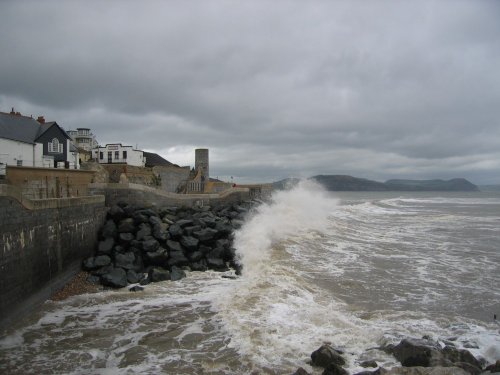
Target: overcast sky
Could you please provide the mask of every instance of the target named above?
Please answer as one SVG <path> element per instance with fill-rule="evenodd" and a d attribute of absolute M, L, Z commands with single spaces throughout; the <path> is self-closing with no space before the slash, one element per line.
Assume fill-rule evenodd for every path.
<path fill-rule="evenodd" d="M 209 147 L 211 176 L 247 182 L 268 182 L 291 176 L 308 177 L 317 174 L 346 174 L 383 181 L 390 178 L 441 178 L 464 177 L 478 184 L 500 183 L 500 1 L 493 1 L 191 1 L 77 1 L 0 1 L 0 111 L 8 112 L 12 107 L 24 114 L 42 115 L 68 129 L 90 127 L 101 144 L 119 142 L 157 153 L 180 165 L 194 165 L 194 148 Z"/>

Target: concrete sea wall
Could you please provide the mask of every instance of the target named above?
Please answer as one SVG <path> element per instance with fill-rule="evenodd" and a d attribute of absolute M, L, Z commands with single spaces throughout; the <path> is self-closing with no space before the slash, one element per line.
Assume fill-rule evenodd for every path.
<path fill-rule="evenodd" d="M 233 188 L 218 194 L 178 194 L 167 192 L 142 185 L 129 183 L 118 183 L 100 184 L 96 183 L 90 185 L 89 189 L 91 194 L 104 195 L 106 198 L 106 205 L 111 206 L 121 201 L 131 204 L 144 207 L 158 206 L 197 207 L 209 205 L 214 207 L 219 205 L 235 203 L 251 199 L 249 188 Z"/>
<path fill-rule="evenodd" d="M 82 259 L 92 254 L 98 239 L 98 232 L 104 221 L 107 210 L 103 196 L 91 196 L 74 198 L 44 199 L 35 200 L 19 199 L 22 195 L 9 185 L 0 185 L 0 326 L 4 325 L 9 318 L 45 299 L 53 292 L 59 288 L 80 269 Z"/>

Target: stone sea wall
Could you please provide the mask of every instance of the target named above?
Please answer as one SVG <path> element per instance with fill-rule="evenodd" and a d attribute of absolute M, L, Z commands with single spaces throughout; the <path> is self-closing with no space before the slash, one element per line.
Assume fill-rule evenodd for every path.
<path fill-rule="evenodd" d="M 4 324 L 8 318 L 15 315 L 21 310 L 45 299 L 78 271 L 83 258 L 90 255 L 97 242 L 99 229 L 104 222 L 107 210 L 103 196 L 93 196 L 73 198 L 26 200 L 17 196 L 11 187 L 3 185 L 0 190 L 0 326 Z"/>

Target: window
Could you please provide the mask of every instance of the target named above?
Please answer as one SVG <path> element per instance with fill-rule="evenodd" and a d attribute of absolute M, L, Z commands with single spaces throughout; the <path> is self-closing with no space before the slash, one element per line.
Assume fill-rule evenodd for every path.
<path fill-rule="evenodd" d="M 127 151 L 123 151 L 123 159 L 127 159 Z"/>
<path fill-rule="evenodd" d="M 61 144 L 57 138 L 55 138 L 50 142 L 48 144 L 48 152 L 51 153 L 63 153 L 63 144 Z"/>
<path fill-rule="evenodd" d="M 100 160 L 103 160 L 104 159 L 103 152 L 99 152 Z"/>
<path fill-rule="evenodd" d="M 115 160 L 118 160 L 119 158 L 119 151 L 115 151 L 115 155 L 114 156 Z"/>
<path fill-rule="evenodd" d="M 23 160 L 17 160 L 17 166 L 22 166 L 23 164 Z"/>

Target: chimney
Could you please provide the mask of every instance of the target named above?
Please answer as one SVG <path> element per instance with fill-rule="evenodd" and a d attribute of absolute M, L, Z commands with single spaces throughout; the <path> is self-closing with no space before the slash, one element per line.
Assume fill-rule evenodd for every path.
<path fill-rule="evenodd" d="M 37 121 L 42 124 L 46 123 L 45 122 L 44 116 L 38 116 Z"/>

